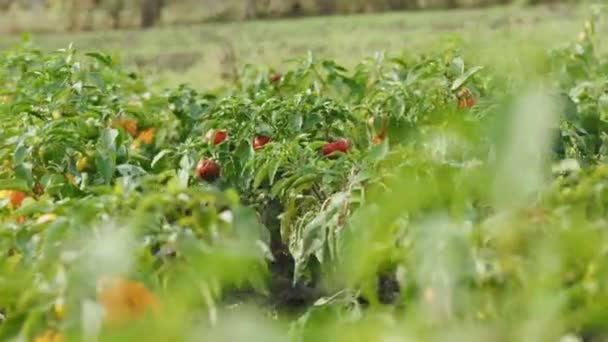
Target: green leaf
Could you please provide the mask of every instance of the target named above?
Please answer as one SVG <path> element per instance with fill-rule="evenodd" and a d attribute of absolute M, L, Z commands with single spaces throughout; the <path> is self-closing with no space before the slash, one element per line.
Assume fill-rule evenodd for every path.
<path fill-rule="evenodd" d="M 462 75 L 457 78 L 453 83 L 450 90 L 454 91 L 458 89 L 468 81 L 470 77 L 471 77 L 478 72 L 484 68 L 481 66 L 477 66 L 472 68 L 471 68 L 466 72 Z"/>
<path fill-rule="evenodd" d="M 173 151 L 169 149 L 163 149 L 158 153 L 156 154 L 151 163 L 151 167 L 154 168 L 155 165 L 166 155 L 171 152 Z"/>
<path fill-rule="evenodd" d="M 31 215 L 35 214 L 44 213 L 51 211 L 53 208 L 52 204 L 45 202 L 33 202 L 35 201 L 23 206 L 16 211 L 18 215 Z"/>
<path fill-rule="evenodd" d="M 97 60 L 103 64 L 108 67 L 112 67 L 113 63 L 112 58 L 110 55 L 104 54 L 97 52 L 91 52 L 84 54 L 87 56 L 93 58 Z"/>
<path fill-rule="evenodd" d="M 20 165 L 24 162 L 26 157 L 28 153 L 28 149 L 25 145 L 21 144 L 19 144 L 16 148 L 14 153 L 13 160 L 13 165 Z"/>
<path fill-rule="evenodd" d="M 389 145 L 388 138 L 383 140 L 383 142 L 379 144 L 374 146 L 369 152 L 368 158 L 369 157 L 373 163 L 377 163 L 383 160 L 387 155 L 389 151 Z"/>
<path fill-rule="evenodd" d="M 280 215 L 281 222 L 280 225 L 280 232 L 281 238 L 284 243 L 288 242 L 290 237 L 293 224 L 292 224 L 295 217 L 297 213 L 296 200 L 294 196 L 288 200 L 285 211 Z"/>
<path fill-rule="evenodd" d="M 253 148 L 249 142 L 242 141 L 235 150 L 234 155 L 238 160 L 241 165 L 245 165 L 249 160 L 251 160 L 254 154 Z"/>
<path fill-rule="evenodd" d="M 312 173 L 314 174 L 306 174 L 302 176 L 297 179 L 291 184 L 290 189 L 294 189 L 297 192 L 299 192 L 310 187 L 313 183 L 318 177 L 317 174 Z"/>
<path fill-rule="evenodd" d="M 283 178 L 278 181 L 272 186 L 271 190 L 271 194 L 273 197 L 277 197 L 280 193 L 292 184 L 299 176 L 300 175 L 292 175 L 292 176 L 285 178 Z"/>
<path fill-rule="evenodd" d="M 238 206 L 232 210 L 234 218 L 233 223 L 234 228 L 238 235 L 246 238 L 250 241 L 262 240 L 265 244 L 270 242 L 270 236 L 268 231 L 259 221 L 255 211 L 247 207 Z"/>
<path fill-rule="evenodd" d="M 301 131 L 303 123 L 303 118 L 301 114 L 300 113 L 297 113 L 293 114 L 290 121 L 291 125 L 291 129 L 292 129 L 295 131 Z"/>
<path fill-rule="evenodd" d="M 269 184 L 272 186 L 274 183 L 275 178 L 278 171 L 278 170 L 283 162 L 284 160 L 282 155 L 281 158 L 279 160 L 275 160 L 272 164 L 272 168 L 271 166 L 268 177 L 269 181 Z"/>
<path fill-rule="evenodd" d="M 14 172 L 16 177 L 20 179 L 25 180 L 31 187 L 33 184 L 32 169 L 32 165 L 29 163 L 20 163 L 22 164 L 18 164 L 14 165 Z"/>
<path fill-rule="evenodd" d="M 465 68 L 464 61 L 461 57 L 457 57 L 452 60 L 452 67 L 457 77 L 463 75 Z"/>
<path fill-rule="evenodd" d="M 12 179 L 10 180 L 0 180 L 0 190 L 12 190 L 26 192 L 30 191 L 28 184 L 25 180 L 21 179 Z"/>
<path fill-rule="evenodd" d="M 193 160 L 188 155 L 184 155 L 181 159 L 179 165 L 180 163 L 180 168 L 177 175 L 178 180 L 179 184 L 180 187 L 185 188 L 188 186 L 193 167 L 194 167 L 193 162 Z"/>
<path fill-rule="evenodd" d="M 312 141 L 308 146 L 309 148 L 313 150 L 317 150 L 327 144 L 329 142 L 323 141 Z"/>
<path fill-rule="evenodd" d="M 102 176 L 106 185 L 110 184 L 115 172 L 116 168 L 115 159 L 113 155 L 104 154 L 103 152 L 96 154 L 95 160 L 95 164 L 97 169 Z"/>
<path fill-rule="evenodd" d="M 267 179 L 270 167 L 270 163 L 268 162 L 262 166 L 256 174 L 253 184 L 253 189 L 257 189 L 265 179 Z"/>
<path fill-rule="evenodd" d="M 117 167 L 117 171 L 124 177 L 136 177 L 146 175 L 147 173 L 144 169 L 138 166 L 129 164 L 122 164 L 118 166 Z"/>
<path fill-rule="evenodd" d="M 106 129 L 102 131 L 102 134 L 100 140 L 101 146 L 98 147 L 109 151 L 116 151 L 116 138 L 117 138 L 119 134 L 118 130 L 114 129 Z"/>
<path fill-rule="evenodd" d="M 60 174 L 50 173 L 45 175 L 41 178 L 40 182 L 44 189 L 45 193 L 52 195 L 58 195 L 61 190 L 66 183 L 64 176 Z"/>

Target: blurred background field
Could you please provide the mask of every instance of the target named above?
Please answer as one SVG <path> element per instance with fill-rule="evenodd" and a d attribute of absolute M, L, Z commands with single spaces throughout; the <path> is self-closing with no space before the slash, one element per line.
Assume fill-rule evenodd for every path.
<path fill-rule="evenodd" d="M 600 342 L 608 339 L 608 108 L 607 7 L 586 5 L 599 1 L 401 0 L 131 0 L 0 0 L 0 198 L 0 330 L 0 341 L 188 341 L 521 341 Z M 15 45 L 24 37 L 32 37 L 32 44 Z"/>
<path fill-rule="evenodd" d="M 80 51 L 101 50 L 115 53 L 128 66 L 136 67 L 150 75 L 165 87 L 187 82 L 200 89 L 212 88 L 231 78 L 237 70 L 248 64 L 274 69 L 284 68 L 290 59 L 304 56 L 310 51 L 317 57 L 335 59 L 348 67 L 379 52 L 399 53 L 403 51 L 422 52 L 456 41 L 474 52 L 498 41 L 508 40 L 518 45 L 551 46 L 563 38 L 575 38 L 582 24 L 584 13 L 582 3 L 573 2 L 552 2 L 538 6 L 530 6 L 526 1 L 454 1 L 392 1 L 344 1 L 291 2 L 300 4 L 297 13 L 290 12 L 295 5 L 288 1 L 257 1 L 258 14 L 246 16 L 247 1 L 168 1 L 151 28 L 141 31 L 142 19 L 136 0 L 128 5 L 117 0 L 121 22 L 113 30 L 108 1 L 103 1 L 93 10 L 84 4 L 76 19 L 70 19 L 70 8 L 50 2 L 48 7 L 32 5 L 35 1 L 20 6 L 14 4 L 6 8 L 0 18 L 0 48 L 9 47 L 20 40 L 19 32 L 32 32 L 34 43 L 46 50 L 65 48 L 71 43 Z M 331 9 L 322 10 L 324 2 Z M 335 14 L 331 16 L 317 16 L 324 13 Z M 499 5 L 487 8 L 479 5 Z M 456 9 L 446 9 L 446 7 L 463 7 Z M 392 8 L 399 10 L 386 12 Z"/>

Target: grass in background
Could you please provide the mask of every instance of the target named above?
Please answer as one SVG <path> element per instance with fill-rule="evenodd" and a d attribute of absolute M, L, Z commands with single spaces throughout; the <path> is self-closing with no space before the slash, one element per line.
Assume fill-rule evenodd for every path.
<path fill-rule="evenodd" d="M 170 86 L 182 83 L 189 83 L 200 89 L 209 89 L 222 84 L 222 74 L 231 73 L 230 69 L 248 64 L 264 67 L 280 69 L 285 68 L 288 60 L 305 55 L 309 51 L 320 58 L 337 59 L 343 64 L 350 66 L 381 51 L 393 53 L 404 51 L 419 53 L 456 41 L 475 56 L 478 49 L 485 49 L 493 42 L 502 41 L 508 46 L 535 46 L 540 48 L 554 45 L 562 39 L 576 37 L 582 22 L 582 11 L 577 7 L 545 7 L 521 8 L 512 6 L 480 10 L 428 11 L 424 12 L 322 17 L 285 20 L 203 24 L 199 25 L 176 27 L 158 27 L 146 31 L 136 30 L 90 32 L 67 34 L 33 34 L 34 42 L 45 50 L 64 48 L 73 42 L 80 51 L 98 50 L 113 51 L 128 65 L 137 66 Z M 0 46 L 7 47 L 18 41 L 18 36 L 0 37 Z"/>

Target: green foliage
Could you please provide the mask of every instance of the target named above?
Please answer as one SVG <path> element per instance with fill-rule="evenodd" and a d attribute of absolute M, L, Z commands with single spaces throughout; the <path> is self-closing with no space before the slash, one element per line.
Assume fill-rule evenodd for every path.
<path fill-rule="evenodd" d="M 138 74 L 126 72 L 111 56 L 100 53 L 78 54 L 72 47 L 46 55 L 27 43 L 0 54 L 0 153 L 1 169 L 0 230 L 0 305 L 6 318 L 0 325 L 2 339 L 32 339 L 50 329 L 74 340 L 244 340 L 363 340 L 402 339 L 425 340 L 464 339 L 555 340 L 567 334 L 600 335 L 606 332 L 606 226 L 608 173 L 604 165 L 608 128 L 604 123 L 606 58 L 595 50 L 597 17 L 590 20 L 580 41 L 549 52 L 531 64 L 547 66 L 535 74 L 517 74 L 527 66 L 502 75 L 496 66 L 469 64 L 458 49 L 448 48 L 427 55 L 409 54 L 386 59 L 381 53 L 350 70 L 332 61 L 307 56 L 282 75 L 269 75 L 250 66 L 235 87 L 203 94 L 185 85 L 161 92 L 152 91 Z M 105 277 L 129 279 L 145 286 L 138 294 L 116 301 L 98 293 Z M 218 180 L 205 179 L 201 160 L 213 161 L 220 169 Z M 130 324 L 120 327 L 110 325 L 124 300 Z M 140 316 L 140 305 L 152 306 L 146 291 L 159 302 L 158 315 Z M 340 138 L 349 141 L 343 151 L 327 151 Z M 295 292 L 296 302 L 284 299 Z"/>

